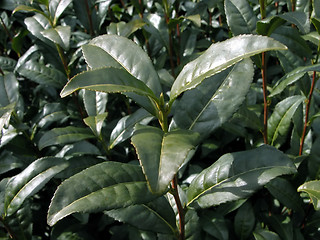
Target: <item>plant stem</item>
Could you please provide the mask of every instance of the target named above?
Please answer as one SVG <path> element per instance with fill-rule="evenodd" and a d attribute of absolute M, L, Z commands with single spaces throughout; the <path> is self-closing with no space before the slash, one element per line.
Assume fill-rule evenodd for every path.
<path fill-rule="evenodd" d="M 64 68 L 65 72 L 69 81 L 70 78 L 70 72 L 65 56 L 63 50 L 60 45 L 56 44 L 55 44 L 60 58 Z"/>
<path fill-rule="evenodd" d="M 185 218 L 183 206 L 182 207 L 181 201 L 179 196 L 177 180 L 177 176 L 175 174 L 175 176 L 171 183 L 173 192 L 173 194 L 177 207 L 179 218 L 179 240 L 184 240 L 185 238 Z"/>
<path fill-rule="evenodd" d="M 91 11 L 89 7 L 88 0 L 84 0 L 87 14 L 87 16 L 89 24 L 89 29 L 90 27 L 89 31 L 91 36 L 94 36 L 93 24 L 91 15 Z"/>
<path fill-rule="evenodd" d="M 11 230 L 9 226 L 7 226 L 7 225 L 2 217 L 0 215 L 0 223 L 1 221 L 4 227 L 8 233 L 10 238 L 12 239 L 16 239 L 16 238 Z"/>
<path fill-rule="evenodd" d="M 316 71 L 313 72 L 312 82 L 309 94 L 307 101 L 305 117 L 305 119 L 303 131 L 301 138 L 300 146 L 299 151 L 299 156 L 301 156 L 302 155 L 304 143 L 307 129 L 308 125 L 308 121 L 309 115 L 310 107 L 312 96 L 314 90 L 316 79 Z"/>
<path fill-rule="evenodd" d="M 263 89 L 264 109 L 264 120 L 263 139 L 265 144 L 268 144 L 268 111 L 267 92 L 267 85 L 266 72 L 267 68 L 266 61 L 266 54 L 264 51 L 261 56 L 262 60 L 261 67 L 262 81 Z M 266 17 L 265 2 L 264 0 L 259 0 L 260 6 L 261 19 L 263 19 Z"/>
<path fill-rule="evenodd" d="M 294 12 L 296 8 L 296 0 L 291 0 L 292 13 L 293 12 Z"/>

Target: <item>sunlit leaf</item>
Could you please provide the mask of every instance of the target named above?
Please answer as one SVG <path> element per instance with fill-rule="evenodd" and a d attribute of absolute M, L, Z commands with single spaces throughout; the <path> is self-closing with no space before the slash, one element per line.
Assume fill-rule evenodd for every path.
<path fill-rule="evenodd" d="M 42 33 L 42 35 L 61 47 L 66 50 L 68 50 L 69 49 L 71 33 L 71 27 L 69 26 L 57 26 L 57 27 L 44 30 Z"/>
<path fill-rule="evenodd" d="M 298 192 L 304 192 L 308 193 L 308 194 L 311 199 L 311 201 L 315 209 L 318 210 L 320 209 L 320 181 L 318 180 L 314 180 L 316 181 L 312 181 L 306 182 L 300 186 L 299 185 Z"/>

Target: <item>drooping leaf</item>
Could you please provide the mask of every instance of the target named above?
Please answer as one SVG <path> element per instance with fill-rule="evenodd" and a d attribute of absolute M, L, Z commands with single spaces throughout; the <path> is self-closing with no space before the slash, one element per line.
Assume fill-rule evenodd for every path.
<path fill-rule="evenodd" d="M 250 6 L 248 1 L 244 0 L 227 0 L 225 1 L 224 2 L 224 6 L 228 25 L 234 35 L 245 34 L 250 34 L 255 32 L 256 26 L 257 18 L 253 11 L 252 7 Z"/>
<path fill-rule="evenodd" d="M 84 119 L 83 119 L 86 125 L 89 126 L 92 131 L 95 135 L 97 137 L 99 137 L 101 135 L 101 131 L 103 124 L 103 123 L 106 118 L 108 114 L 107 112 L 100 114 L 96 116 L 90 116 Z"/>
<path fill-rule="evenodd" d="M 286 155 L 272 147 L 267 145 L 251 150 L 226 154 L 224 155 L 212 165 L 208 168 L 202 171 L 191 183 L 187 191 L 188 199 L 188 205 L 196 201 L 203 208 L 218 205 L 226 202 L 248 197 L 271 180 L 278 176 L 285 174 L 291 174 L 296 172 L 296 168 L 290 159 Z"/>
<path fill-rule="evenodd" d="M 55 26 L 58 20 L 61 15 L 72 1 L 73 0 L 50 0 L 49 3 L 49 10 L 50 14 L 53 18 L 53 23 Z"/>
<path fill-rule="evenodd" d="M 194 150 L 198 143 L 199 138 L 199 134 L 188 130 L 179 130 L 165 133 L 159 128 L 148 126 L 137 125 L 134 134 L 132 138 L 132 142 L 135 148 L 142 167 L 150 188 L 153 193 L 163 193 L 168 190 L 168 186 L 176 173 L 183 164 L 194 152 Z"/>
<path fill-rule="evenodd" d="M 117 209 L 111 210 L 106 212 L 106 214 L 121 222 L 128 223 L 133 226 L 139 229 L 159 233 L 174 234 L 176 231 L 176 226 L 175 215 L 171 207 L 166 198 L 162 197 L 149 203 L 140 205 L 134 205 L 124 208 Z"/>
<path fill-rule="evenodd" d="M 140 166 L 114 162 L 105 162 L 88 168 L 66 180 L 59 186 L 55 193 L 50 205 L 47 219 L 49 225 L 53 226 L 56 222 L 69 215 L 76 212 L 96 212 L 104 210 L 110 210 L 129 206 L 133 204 L 143 204 L 151 201 L 158 197 L 158 196 L 152 194 L 149 190 Z"/>
<path fill-rule="evenodd" d="M 243 102 L 251 84 L 254 72 L 252 63 L 249 59 L 245 59 L 230 69 L 222 72 L 207 79 L 201 84 L 196 87 L 196 88 L 186 92 L 178 102 L 177 107 L 174 113 L 170 129 L 176 128 L 189 129 L 200 133 L 202 139 L 206 138 L 210 134 L 230 118 Z"/>
<path fill-rule="evenodd" d="M 157 98 L 149 87 L 142 82 L 131 75 L 125 70 L 111 67 L 97 69 L 85 72 L 79 74 L 74 77 L 68 82 L 60 93 L 61 97 L 65 97 L 70 94 L 80 89 L 85 89 L 104 92 L 111 93 L 119 93 L 132 92 L 137 93 L 141 95 L 148 96 L 158 102 Z"/>
<path fill-rule="evenodd" d="M 25 169 L 20 173 L 9 180 L 7 184 L 5 198 L 5 215 L 9 216 L 15 213 L 23 203 L 25 199 L 31 196 L 41 189 L 53 176 L 60 172 L 68 166 L 67 162 L 64 159 L 51 157 L 47 157 L 36 160 L 32 163 Z"/>
<path fill-rule="evenodd" d="M 102 92 L 98 92 L 94 91 L 84 90 L 83 99 L 84 104 L 85 108 L 86 111 L 89 116 L 95 116 L 103 113 L 106 111 L 107 99 L 107 93 Z"/>
<path fill-rule="evenodd" d="M 12 13 L 14 14 L 15 13 L 19 11 L 33 12 L 41 14 L 45 17 L 48 18 L 48 16 L 42 11 L 36 8 L 30 6 L 24 5 L 20 5 L 18 6 L 14 9 Z"/>
<path fill-rule="evenodd" d="M 62 104 L 58 103 L 46 103 L 48 104 L 44 105 L 40 112 L 35 121 L 38 122 L 38 126 L 41 127 L 47 127 L 51 124 L 60 121 L 58 120 L 63 120 L 68 118 L 68 115 L 66 110 Z"/>
<path fill-rule="evenodd" d="M 250 235 L 251 235 L 255 225 L 255 214 L 252 206 L 251 203 L 247 202 L 241 206 L 238 210 L 235 216 L 235 223 L 234 228 L 235 226 L 235 232 L 238 237 L 238 239 L 248 239 Z"/>
<path fill-rule="evenodd" d="M 171 102 L 177 98 L 182 92 L 194 88 L 205 79 L 223 70 L 244 59 L 259 53 L 271 50 L 285 50 L 286 48 L 284 45 L 268 37 L 252 35 L 240 35 L 219 43 L 213 44 L 201 56 L 184 66 L 174 83 L 171 90 L 170 97 Z"/>
<path fill-rule="evenodd" d="M 73 142 L 77 142 L 86 139 L 94 138 L 94 136 L 89 129 L 85 128 L 76 127 L 70 126 L 62 128 L 55 128 L 51 130 L 46 132 L 40 139 L 39 141 L 39 145 L 38 145 L 40 150 L 48 146 L 50 146 L 60 144 L 64 144 Z"/>
<path fill-rule="evenodd" d="M 64 146 L 56 156 L 58 157 L 73 156 L 93 155 L 101 155 L 101 154 L 100 150 L 96 146 L 89 142 L 85 140 L 82 141 L 70 144 L 64 145 Z"/>
<path fill-rule="evenodd" d="M 308 193 L 308 194 L 311 199 L 311 201 L 315 209 L 318 210 L 320 209 L 320 181 L 318 180 L 314 180 L 316 181 L 312 181 L 306 182 L 300 186 L 299 185 L 298 192 L 304 192 Z"/>
<path fill-rule="evenodd" d="M 45 29 L 47 30 L 42 31 L 42 35 L 56 44 L 57 44 L 61 47 L 66 50 L 68 50 L 70 45 L 71 29 L 71 27 L 69 26 L 58 26 L 54 28 Z"/>
<path fill-rule="evenodd" d="M 48 67 L 33 60 L 29 60 L 20 67 L 19 66 L 18 72 L 23 76 L 37 83 L 55 87 L 56 88 L 61 89 L 62 86 L 67 82 L 67 78 L 63 73 L 58 70 L 57 69 Z"/>
<path fill-rule="evenodd" d="M 295 112 L 299 106 L 303 101 L 305 97 L 296 95 L 298 96 L 292 96 L 285 99 L 280 102 L 276 105 L 274 110 L 268 121 L 268 142 L 272 145 L 278 147 L 284 142 L 289 129 L 292 118 Z"/>
<path fill-rule="evenodd" d="M 121 142 L 125 141 L 126 140 L 131 137 L 134 131 L 134 128 L 135 124 L 139 123 L 148 117 L 147 121 L 148 123 L 151 115 L 147 111 L 142 108 L 132 114 L 124 117 L 120 119 L 115 127 L 112 131 L 110 136 L 110 140 L 109 147 L 110 149 Z"/>
<path fill-rule="evenodd" d="M 4 107 L 8 106 L 12 103 L 14 103 L 18 102 L 19 96 L 19 84 L 14 74 L 12 73 L 11 73 L 4 75 L 5 76 L 0 75 L 0 107 Z"/>
<path fill-rule="evenodd" d="M 17 157 L 12 154 L 12 152 L 4 151 L 0 154 L 0 174 L 2 174 L 14 169 L 23 167 L 24 164 L 22 160 L 18 159 Z"/>

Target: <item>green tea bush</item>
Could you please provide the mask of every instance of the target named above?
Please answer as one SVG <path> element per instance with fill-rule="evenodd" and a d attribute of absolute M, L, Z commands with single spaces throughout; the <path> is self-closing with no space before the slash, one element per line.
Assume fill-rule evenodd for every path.
<path fill-rule="evenodd" d="M 0 4 L 0 177 L 0 239 L 34 240 L 39 239 L 134 239 L 197 239 L 213 240 L 244 239 L 266 240 L 320 239 L 320 151 L 319 93 L 320 15 L 320 1 L 270 0 L 222 0 L 208 1 L 174 0 L 170 1 L 56 0 L 2 0 Z"/>

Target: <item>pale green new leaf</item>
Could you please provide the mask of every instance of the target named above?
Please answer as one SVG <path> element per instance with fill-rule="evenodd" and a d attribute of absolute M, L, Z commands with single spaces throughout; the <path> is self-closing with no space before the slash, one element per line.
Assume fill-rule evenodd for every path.
<path fill-rule="evenodd" d="M 153 193 L 163 193 L 168 190 L 168 186 L 173 178 L 185 161 L 187 161 L 192 155 L 199 141 L 199 134 L 188 130 L 179 130 L 165 133 L 159 128 L 148 126 L 137 125 L 132 139 L 132 143 L 135 148 L 142 167 L 150 188 Z"/>
<path fill-rule="evenodd" d="M 84 119 L 83 120 L 87 126 L 89 126 L 92 131 L 95 135 L 96 137 L 100 137 L 101 133 L 101 128 L 102 130 L 103 123 L 106 118 L 108 114 L 107 112 L 94 116 L 90 116 Z"/>
<path fill-rule="evenodd" d="M 51 86 L 60 89 L 67 82 L 67 78 L 63 73 L 58 70 L 57 69 L 48 67 L 33 60 L 30 60 L 25 63 L 19 67 L 18 72 L 18 73 L 27 78 L 39 84 L 41 84 Z"/>
<path fill-rule="evenodd" d="M 245 59 L 231 68 L 204 80 L 202 84 L 198 85 L 195 89 L 185 92 L 181 99 L 178 100 L 177 107 L 174 113 L 170 129 L 174 129 L 178 128 L 183 129 L 189 129 L 200 133 L 202 139 L 206 138 L 209 135 L 216 129 L 229 119 L 232 115 L 240 106 L 245 98 L 252 82 L 254 70 L 253 65 L 250 59 Z"/>
<path fill-rule="evenodd" d="M 48 224 L 52 226 L 61 219 L 75 212 L 96 212 L 104 210 L 110 210 L 129 206 L 135 204 L 143 204 L 151 201 L 158 197 L 158 196 L 152 194 L 149 190 L 140 166 L 114 162 L 105 162 L 88 168 L 64 181 L 58 188 L 55 193 L 50 205 L 47 218 Z"/>
<path fill-rule="evenodd" d="M 142 19 L 134 19 L 127 23 L 125 22 L 111 23 L 108 28 L 108 34 L 114 34 L 119 35 L 124 37 L 128 37 L 133 33 L 145 25 L 146 25 L 146 21 L 145 23 Z"/>
<path fill-rule="evenodd" d="M 225 41 L 213 44 L 199 57 L 186 65 L 184 67 L 173 84 L 170 95 L 170 101 L 172 102 L 184 91 L 194 88 L 205 79 L 229 67 L 245 58 L 247 58 L 259 53 L 271 50 L 285 50 L 286 46 L 268 37 L 253 35 L 240 35 Z"/>
<path fill-rule="evenodd" d="M 106 214 L 118 221 L 124 222 L 129 224 L 141 230 L 152 231 L 152 232 L 170 234 L 175 234 L 177 230 L 176 227 L 175 214 L 171 206 L 165 197 L 161 197 L 149 203 L 140 205 L 134 205 L 124 208 L 117 209 L 111 210 L 106 212 Z"/>
<path fill-rule="evenodd" d="M 33 7 L 25 5 L 21 5 L 17 6 L 13 11 L 12 14 L 13 14 L 19 11 L 34 12 L 41 14 L 45 17 L 48 18 L 48 16 L 42 11 Z"/>
<path fill-rule="evenodd" d="M 255 240 L 281 240 L 279 236 L 275 233 L 268 230 L 262 229 L 258 230 L 257 230 L 253 232 L 253 233 Z"/>
<path fill-rule="evenodd" d="M 247 0 L 225 0 L 224 3 L 226 16 L 228 25 L 234 35 L 245 34 L 250 34 L 255 32 L 257 19 L 256 15 L 254 13 L 252 8 Z"/>
<path fill-rule="evenodd" d="M 295 112 L 299 106 L 305 99 L 305 97 L 296 95 L 297 96 L 292 96 L 285 99 L 278 103 L 277 104 L 272 114 L 268 120 L 268 142 L 272 145 L 278 147 L 284 142 L 287 134 L 290 127 L 291 120 Z"/>
<path fill-rule="evenodd" d="M 6 187 L 5 200 L 5 215 L 9 216 L 15 213 L 23 203 L 25 199 L 31 196 L 37 192 L 53 177 L 58 173 L 65 169 L 68 165 L 65 159 L 58 158 L 52 157 L 46 157 L 37 160 L 32 163 L 25 169 L 20 173 L 9 180 Z"/>
<path fill-rule="evenodd" d="M 314 180 L 316 181 L 312 181 L 306 182 L 300 186 L 299 185 L 298 192 L 304 192 L 308 193 L 309 197 L 311 198 L 312 202 L 313 205 L 316 210 L 320 210 L 320 181 L 318 180 Z"/>
<path fill-rule="evenodd" d="M 94 136 L 89 129 L 85 128 L 76 127 L 70 126 L 63 128 L 55 128 L 49 131 L 48 131 L 40 138 L 38 146 L 40 150 L 48 146 L 77 142 L 86 139 L 94 138 Z"/>
<path fill-rule="evenodd" d="M 1 133 L 3 128 L 8 126 L 12 112 L 14 111 L 16 103 L 12 103 L 7 106 L 3 107 L 0 107 L 0 140 L 1 138 Z M 1 139 L 0 141 L 1 143 Z"/>
<path fill-rule="evenodd" d="M 158 102 L 157 98 L 149 87 L 143 82 L 137 79 L 123 69 L 116 68 L 110 67 L 105 68 L 97 69 L 84 72 L 79 74 L 74 77 L 68 82 L 60 93 L 61 97 L 65 97 L 70 94 L 80 89 L 85 89 L 89 90 L 105 92 L 110 93 L 121 93 L 132 92 L 149 97 Z"/>
<path fill-rule="evenodd" d="M 42 31 L 42 35 L 56 44 L 57 44 L 61 47 L 66 50 L 68 50 L 70 45 L 71 29 L 71 27 L 69 26 L 58 26 L 54 28 L 45 29 L 47 30 Z"/>
<path fill-rule="evenodd" d="M 121 142 L 122 142 L 131 137 L 134 131 L 134 128 L 135 124 L 140 123 L 145 119 L 148 123 L 151 119 L 149 118 L 151 117 L 150 113 L 145 110 L 142 108 L 129 115 L 128 115 L 120 119 L 115 127 L 112 131 L 110 136 L 109 147 L 110 149 Z"/>
<path fill-rule="evenodd" d="M 264 146 L 251 150 L 226 154 L 219 158 L 216 162 L 196 176 L 189 186 L 187 193 L 189 205 L 196 201 L 200 207 L 205 208 L 240 199 L 247 198 L 260 188 L 276 177 L 282 175 L 296 173 L 296 168 L 290 158 L 275 148 L 265 144 Z"/>

